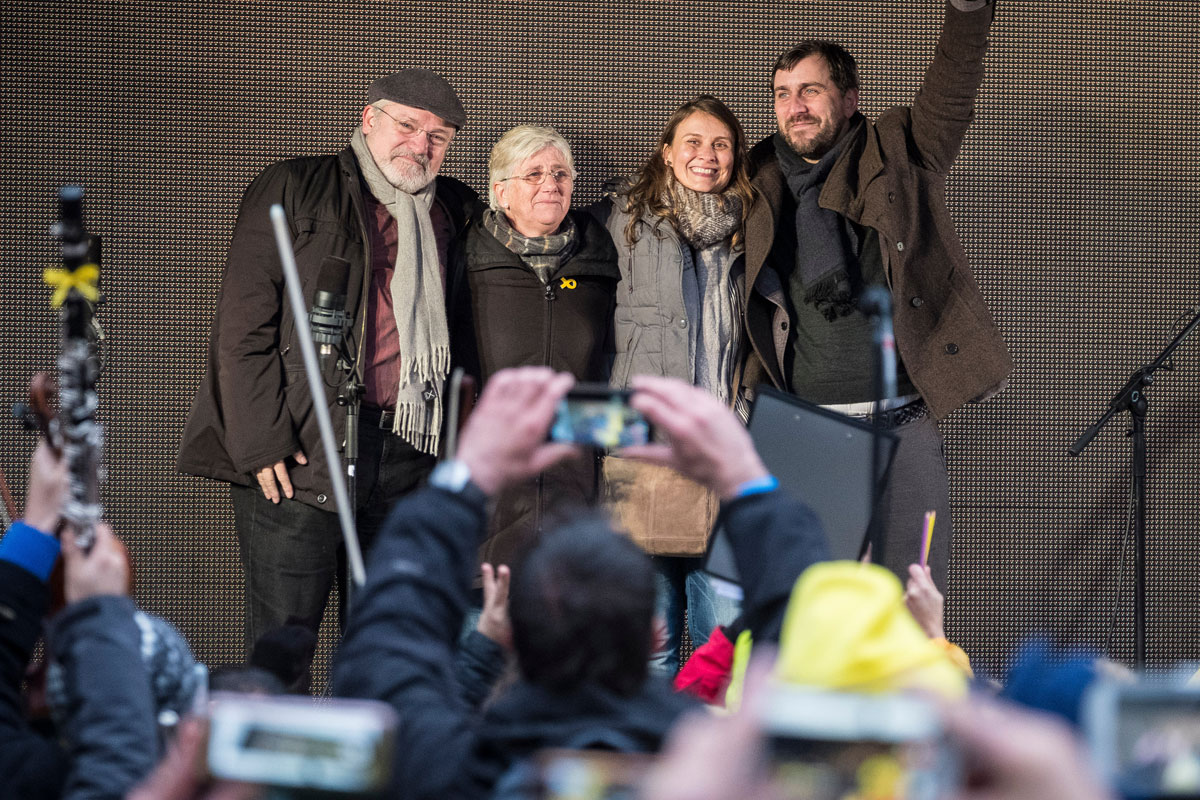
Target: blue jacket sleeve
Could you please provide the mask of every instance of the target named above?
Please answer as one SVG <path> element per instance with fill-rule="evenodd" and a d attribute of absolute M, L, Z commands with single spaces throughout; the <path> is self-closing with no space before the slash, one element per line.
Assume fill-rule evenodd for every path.
<path fill-rule="evenodd" d="M 44 582 L 48 580 L 60 552 L 60 542 L 52 535 L 39 530 L 21 521 L 15 521 L 0 542 L 0 560 L 7 561 L 25 569 Z"/>
<path fill-rule="evenodd" d="M 396 709 L 400 720 L 393 769 L 393 787 L 397 796 L 408 798 L 439 798 L 449 796 L 475 746 L 475 713 L 465 699 L 456 671 L 457 641 L 469 599 L 476 549 L 485 524 L 484 509 L 459 496 L 434 488 L 425 488 L 396 503 L 369 557 L 367 585 L 358 594 L 333 670 L 334 695 L 386 701 Z"/>
<path fill-rule="evenodd" d="M 47 633 L 48 647 L 62 668 L 65 703 L 63 732 L 68 741 L 72 764 L 64 797 L 68 800 L 99 800 L 103 798 L 121 798 L 151 772 L 161 755 L 150 678 L 140 654 L 141 632 L 133 618 L 136 607 L 130 598 L 121 596 L 97 596 L 72 604 L 55 617 Z"/>
<path fill-rule="evenodd" d="M 59 797 L 63 784 L 68 762 L 66 753 L 56 741 L 42 737 L 33 730 L 24 718 L 21 686 L 25 671 L 42 628 L 42 621 L 49 604 L 49 591 L 44 580 L 27 569 L 5 558 L 0 558 L 0 798 Z"/>
<path fill-rule="evenodd" d="M 502 646 L 476 630 L 472 630 L 459 644 L 456 662 L 456 670 L 463 699 L 472 709 L 480 709 L 502 677 L 508 662 L 506 652 Z"/>
<path fill-rule="evenodd" d="M 778 641 L 784 613 L 797 577 L 810 565 L 830 558 L 829 549 L 820 521 L 811 509 L 787 495 L 782 489 L 748 495 L 728 502 L 722 507 L 721 516 L 733 550 L 744 593 L 743 614 L 755 642 Z"/>

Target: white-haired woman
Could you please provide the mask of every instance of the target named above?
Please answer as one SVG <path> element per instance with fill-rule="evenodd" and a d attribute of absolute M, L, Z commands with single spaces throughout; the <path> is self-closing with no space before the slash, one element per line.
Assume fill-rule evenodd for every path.
<path fill-rule="evenodd" d="M 489 207 L 477 214 L 458 244 L 453 283 L 461 287 L 453 301 L 470 310 L 458 318 L 469 320 L 473 328 L 455 336 L 460 363 L 484 382 L 499 369 L 532 364 L 572 373 L 578 381 L 607 382 L 616 286 L 620 276 L 615 246 L 605 228 L 588 215 L 570 210 L 575 173 L 570 144 L 552 128 L 522 125 L 507 131 L 493 147 L 489 160 Z M 548 509 L 560 510 L 564 504 L 594 504 L 598 485 L 595 461 L 556 467 L 498 498 L 482 560 L 494 563 L 512 563 L 517 553 L 540 534 Z"/>

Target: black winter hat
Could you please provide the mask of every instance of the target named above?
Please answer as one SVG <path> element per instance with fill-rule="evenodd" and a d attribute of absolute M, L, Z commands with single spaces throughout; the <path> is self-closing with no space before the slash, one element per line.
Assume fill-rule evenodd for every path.
<path fill-rule="evenodd" d="M 462 128 L 466 120 L 466 112 L 456 93 L 446 80 L 433 71 L 419 68 L 410 68 L 376 79 L 368 89 L 368 105 L 383 100 L 394 102 L 434 113 L 455 128 Z"/>

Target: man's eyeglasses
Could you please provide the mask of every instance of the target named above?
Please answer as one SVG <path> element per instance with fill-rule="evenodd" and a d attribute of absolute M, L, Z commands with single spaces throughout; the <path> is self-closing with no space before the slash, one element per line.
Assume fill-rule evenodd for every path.
<path fill-rule="evenodd" d="M 424 133 L 430 143 L 438 150 L 446 148 L 450 143 L 452 136 L 442 131 L 430 131 L 420 127 L 409 120 L 396 117 L 383 108 L 375 106 L 377 110 L 389 117 L 395 124 L 399 133 L 405 138 L 411 138 L 420 133 Z"/>
<path fill-rule="evenodd" d="M 558 185 L 570 184 L 574 179 L 574 175 L 570 172 L 566 170 L 557 170 L 546 172 L 540 170 L 536 170 L 524 175 L 517 175 L 511 176 L 501 179 L 502 181 L 515 180 L 521 180 L 531 186 L 540 186 L 549 177 Z"/>

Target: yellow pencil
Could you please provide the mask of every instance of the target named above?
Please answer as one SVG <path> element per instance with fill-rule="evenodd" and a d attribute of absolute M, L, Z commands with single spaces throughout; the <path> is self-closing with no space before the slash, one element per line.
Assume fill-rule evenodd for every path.
<path fill-rule="evenodd" d="M 930 510 L 925 513 L 924 522 L 924 535 L 920 555 L 920 565 L 924 568 L 927 564 L 928 558 L 932 542 L 933 531 L 936 518 L 936 511 Z"/>

